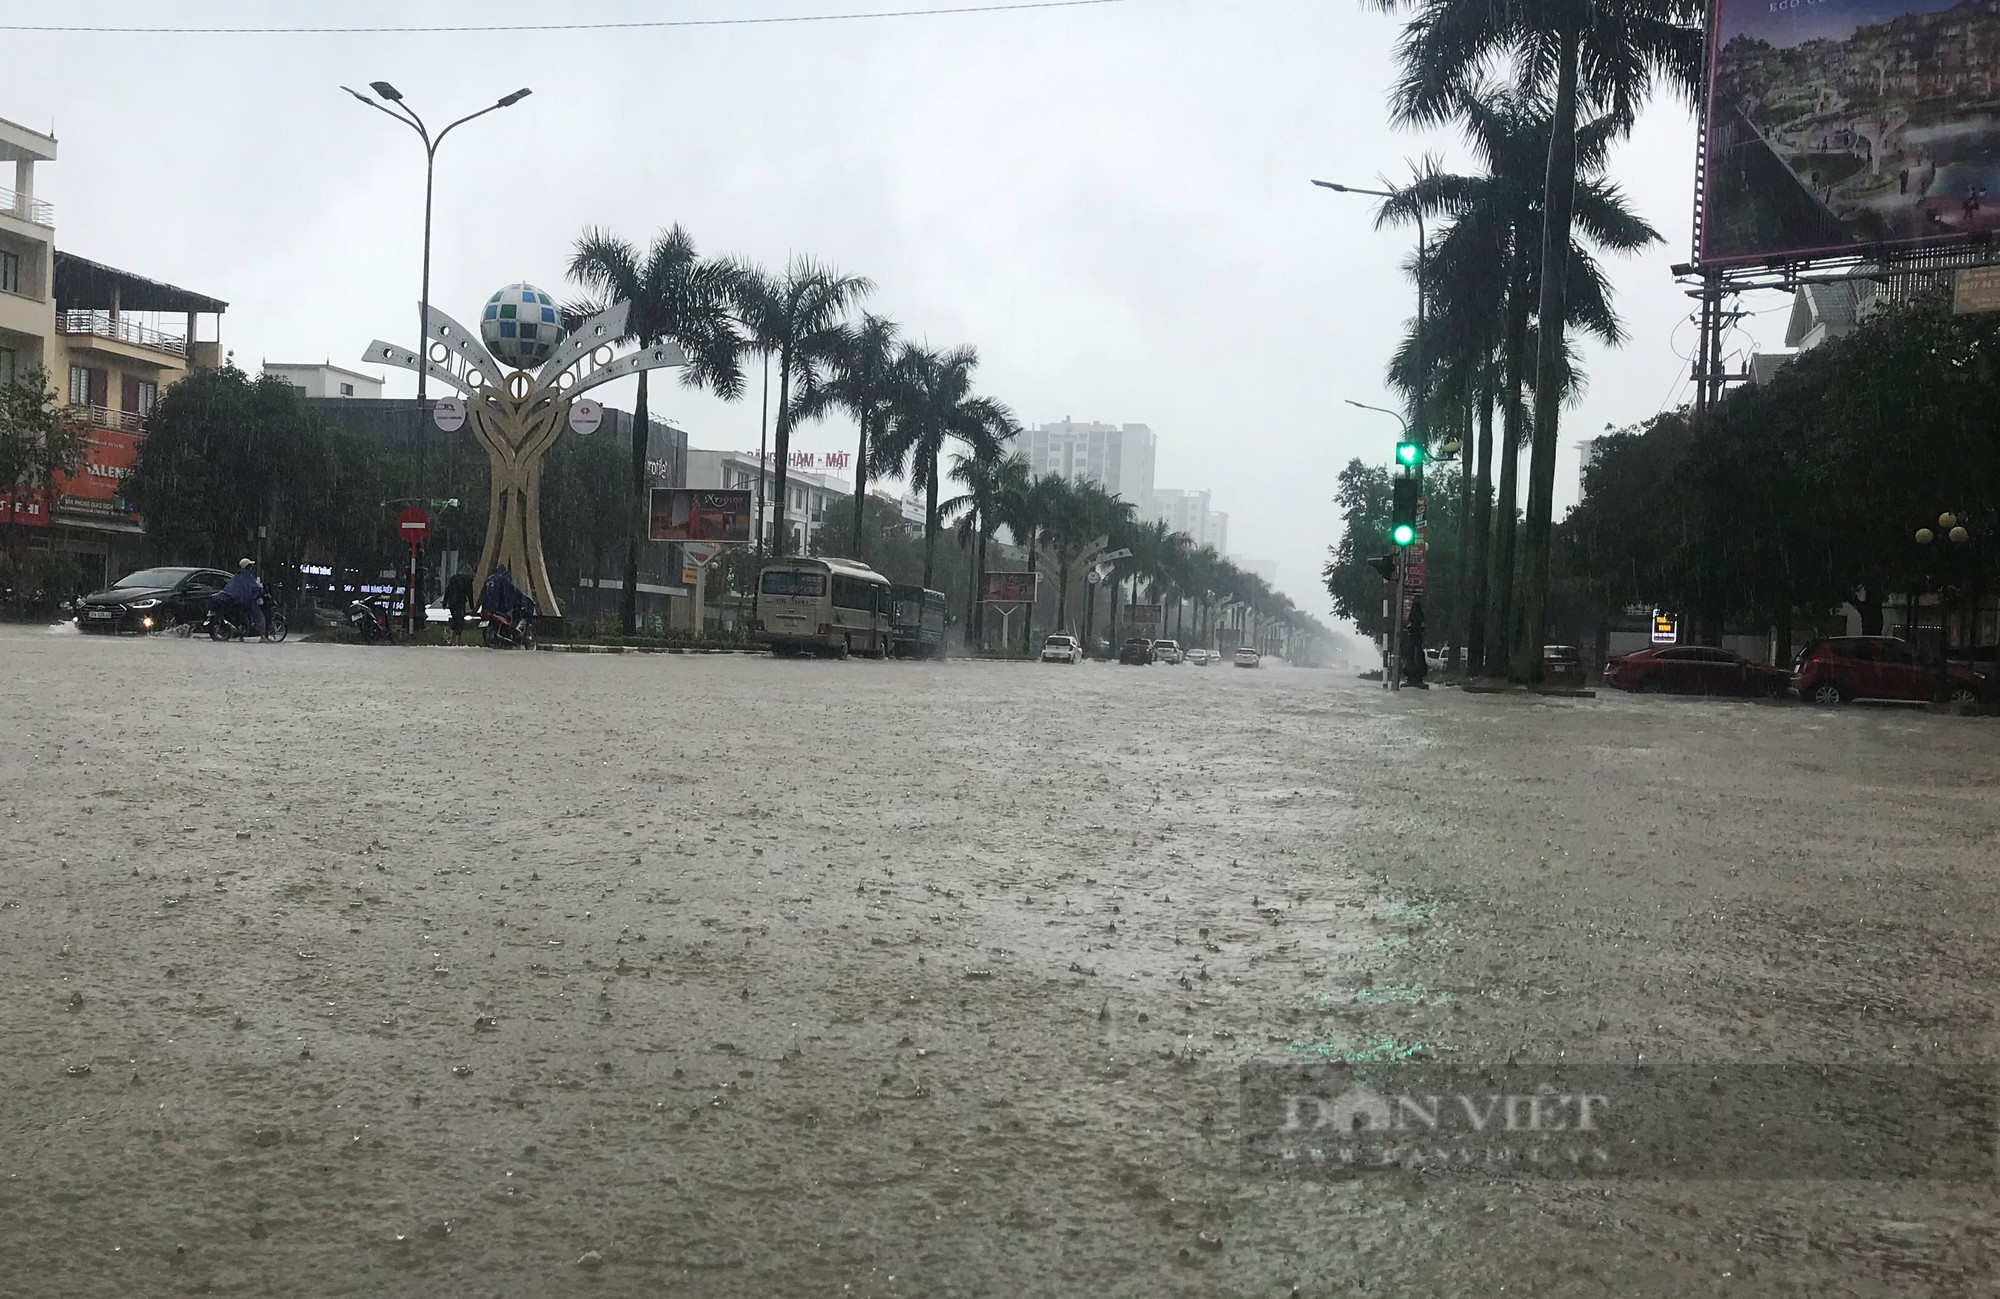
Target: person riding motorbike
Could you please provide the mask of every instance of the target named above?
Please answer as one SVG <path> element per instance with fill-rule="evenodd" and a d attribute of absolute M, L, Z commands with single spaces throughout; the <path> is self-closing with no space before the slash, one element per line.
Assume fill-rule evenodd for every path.
<path fill-rule="evenodd" d="M 254 561 L 244 557 L 239 563 L 238 569 L 221 590 L 211 597 L 210 605 L 213 612 L 251 628 L 253 633 L 262 635 L 264 630 L 261 604 L 265 589 L 254 573 Z"/>
<path fill-rule="evenodd" d="M 501 564 L 496 566 L 483 585 L 480 595 L 480 613 L 489 619 L 496 618 L 511 626 L 516 616 L 524 611 L 531 617 L 535 610 L 534 602 L 512 582 L 507 565 Z"/>

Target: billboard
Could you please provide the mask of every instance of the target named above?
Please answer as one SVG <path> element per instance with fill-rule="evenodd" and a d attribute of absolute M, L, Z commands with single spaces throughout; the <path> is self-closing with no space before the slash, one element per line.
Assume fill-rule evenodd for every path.
<path fill-rule="evenodd" d="M 748 544 L 753 541 L 754 510 L 751 491 L 744 490 L 669 489 L 655 488 L 651 492 L 650 538 L 655 541 L 704 541 Z"/>
<path fill-rule="evenodd" d="M 137 466 L 140 435 L 130 431 L 96 428 L 89 430 L 82 460 L 75 475 L 57 475 L 56 484 L 58 490 L 57 509 L 61 515 L 136 524 L 140 521 L 124 496 L 124 484 Z"/>
<path fill-rule="evenodd" d="M 1969 0 L 1715 0 L 1710 7 L 1707 140 L 1697 261 L 1707 266 L 1854 252 L 1862 245 L 1916 247 L 2000 229 L 2000 187 L 2000 10 Z"/>
<path fill-rule="evenodd" d="M 1159 603 L 1138 604 L 1127 605 L 1127 614 L 1130 624 L 1139 627 L 1155 627 L 1160 625 L 1162 607 Z"/>
<path fill-rule="evenodd" d="M 1027 603 L 1033 601 L 1036 595 L 1038 574 L 1033 572 L 1001 572 L 987 571 L 985 575 L 984 601 L 992 603 Z"/>

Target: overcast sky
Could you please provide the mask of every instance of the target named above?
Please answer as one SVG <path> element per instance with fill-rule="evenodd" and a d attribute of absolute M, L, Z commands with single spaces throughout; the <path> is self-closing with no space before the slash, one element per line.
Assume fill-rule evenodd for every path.
<path fill-rule="evenodd" d="M 1331 500 L 1340 468 L 1352 457 L 1387 463 L 1396 423 L 1342 403 L 1385 400 L 1382 368 L 1413 304 L 1400 270 L 1413 236 L 1373 229 L 1369 201 L 1311 188 L 1311 176 L 1361 184 L 1400 177 L 1426 147 L 1469 166 L 1455 138 L 1392 130 L 1384 106 L 1398 21 L 1343 0 L 1130 0 L 1097 8 L 712 29 L 519 34 L 141 35 L 11 33 L 0 115 L 60 137 L 60 160 L 37 175 L 64 250 L 228 300 L 221 333 L 239 365 L 328 359 L 354 368 L 368 340 L 415 341 L 423 162 L 416 136 L 342 94 L 339 85 L 391 80 L 434 126 L 526 84 L 533 97 L 454 132 L 439 154 L 432 300 L 465 322 L 496 287 L 524 278 L 562 296 L 569 247 L 582 227 L 599 224 L 637 241 L 678 220 L 709 250 L 776 265 L 798 251 L 877 281 L 871 306 L 935 345 L 976 344 L 982 385 L 1030 424 L 1064 418 L 1150 424 L 1159 437 L 1157 486 L 1208 489 L 1229 518 L 1232 553 L 1277 562 L 1279 585 L 1305 609 L 1330 616 L 1316 573 L 1339 529 Z M 1622 352 L 1586 351 L 1591 383 L 1563 432 L 1557 499 L 1574 501 L 1578 440 L 1685 398 L 1691 305 L 1667 270 L 1688 257 L 1694 130 L 1686 107 L 1662 100 L 1615 157 L 1614 173 L 1666 243 L 1612 269 L 1632 340 Z M 154 25 L 490 23 L 791 15 L 934 5 L 932 0 L 599 0 L 566 4 L 348 1 L 339 5 L 12 1 L 2 22 Z M 655 408 L 687 428 L 696 447 L 756 448 L 759 408 L 655 386 Z M 1785 300 L 1766 296 L 1728 349 L 1780 343 Z M 795 446 L 816 452 L 851 448 L 852 426 L 835 419 L 798 432 Z M 390 372 L 391 395 L 414 392 L 414 375 Z"/>

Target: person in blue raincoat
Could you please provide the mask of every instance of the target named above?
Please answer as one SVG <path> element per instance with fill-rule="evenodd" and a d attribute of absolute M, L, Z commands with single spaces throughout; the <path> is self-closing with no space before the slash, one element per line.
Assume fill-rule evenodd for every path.
<path fill-rule="evenodd" d="M 239 563 L 238 570 L 211 600 L 212 604 L 261 635 L 264 631 L 261 601 L 266 591 L 254 572 L 254 561 L 244 557 Z"/>
<path fill-rule="evenodd" d="M 511 622 L 515 614 L 522 609 L 533 609 L 533 601 L 513 583 L 506 564 L 496 566 L 483 585 L 480 595 L 480 610 L 483 614 L 496 615 Z"/>

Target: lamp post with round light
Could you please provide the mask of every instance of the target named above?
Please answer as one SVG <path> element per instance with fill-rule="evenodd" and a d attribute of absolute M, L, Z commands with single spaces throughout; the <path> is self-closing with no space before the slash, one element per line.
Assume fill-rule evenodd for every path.
<path fill-rule="evenodd" d="M 1918 545 L 1928 547 L 1937 542 L 1941 537 L 1949 542 L 1952 559 L 1946 559 L 1944 553 L 1937 553 L 1937 567 L 1939 639 L 1937 650 L 1935 701 L 1942 705 L 1950 700 L 1948 657 L 1948 617 L 1946 571 L 1964 552 L 1959 549 L 1970 541 L 1970 533 L 1953 513 L 1948 511 L 1938 515 L 1936 532 L 1929 527 L 1918 528 L 1913 537 Z"/>
<path fill-rule="evenodd" d="M 422 141 L 426 156 L 426 171 L 420 299 L 419 337 L 423 339 L 417 378 L 416 420 L 417 494 L 420 499 L 427 497 L 426 462 L 427 431 L 425 425 L 426 371 L 430 362 L 430 340 L 428 328 L 434 168 L 437 150 L 451 130 L 481 116 L 513 105 L 532 93 L 525 87 L 502 97 L 494 103 L 449 123 L 433 137 L 419 115 L 408 105 L 400 91 L 389 82 L 378 80 L 368 84 L 382 102 L 347 86 L 340 87 L 361 102 L 412 128 Z M 407 601 L 406 628 L 413 634 L 423 619 L 418 592 L 412 591 Z"/>

